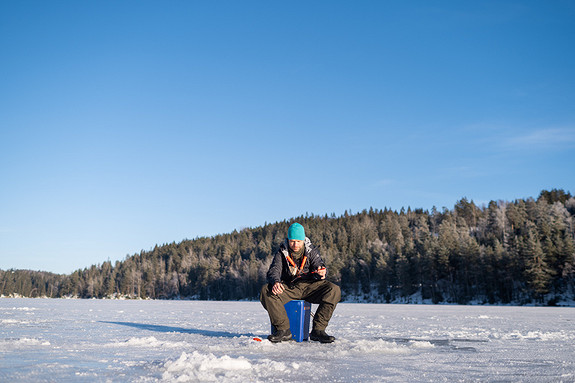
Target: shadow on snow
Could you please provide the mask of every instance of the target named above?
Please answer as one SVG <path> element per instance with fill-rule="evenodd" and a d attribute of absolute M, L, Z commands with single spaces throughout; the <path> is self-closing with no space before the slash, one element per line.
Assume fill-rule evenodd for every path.
<path fill-rule="evenodd" d="M 170 326 L 146 324 L 142 323 L 125 322 L 105 321 L 99 321 L 100 323 L 104 323 L 116 325 L 123 326 L 131 327 L 143 330 L 150 331 L 166 333 L 170 333 L 174 332 L 179 333 L 195 334 L 212 337 L 224 337 L 231 338 L 244 336 L 251 337 L 255 336 L 255 334 L 247 333 L 244 334 L 227 332 L 223 331 L 216 331 L 200 329 L 176 327 Z"/>

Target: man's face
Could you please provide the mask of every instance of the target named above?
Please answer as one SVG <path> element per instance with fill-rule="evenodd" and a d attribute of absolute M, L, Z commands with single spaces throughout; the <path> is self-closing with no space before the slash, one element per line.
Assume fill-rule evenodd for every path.
<path fill-rule="evenodd" d="M 296 252 L 300 250 L 304 245 L 304 241 L 302 240 L 295 240 L 291 239 L 288 241 L 291 249 Z"/>

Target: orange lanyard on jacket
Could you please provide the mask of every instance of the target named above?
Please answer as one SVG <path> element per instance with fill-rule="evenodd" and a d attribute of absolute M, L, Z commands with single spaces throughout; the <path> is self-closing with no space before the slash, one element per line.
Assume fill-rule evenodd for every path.
<path fill-rule="evenodd" d="M 304 255 L 298 271 L 298 274 L 302 272 L 304 266 L 307 260 L 307 256 L 305 255 Z M 297 267 L 295 263 L 289 255 L 290 254 L 286 255 L 286 258 L 288 261 L 292 266 L 293 267 L 297 269 Z"/>

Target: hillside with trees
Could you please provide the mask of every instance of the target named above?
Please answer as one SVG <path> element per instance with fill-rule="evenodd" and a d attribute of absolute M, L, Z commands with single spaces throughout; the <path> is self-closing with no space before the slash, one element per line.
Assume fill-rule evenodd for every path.
<path fill-rule="evenodd" d="M 357 300 L 369 302 L 410 302 L 509 304 L 556 304 L 575 299 L 575 200 L 568 191 L 554 190 L 542 191 L 538 198 L 519 199 L 512 202 L 492 201 L 486 206 L 478 206 L 464 197 L 451 209 L 403 209 L 399 211 L 371 209 L 354 214 L 324 216 L 308 215 L 255 228 L 249 228 L 226 234 L 167 244 L 126 257 L 123 261 L 106 262 L 64 275 L 25 270 L 0 271 L 0 295 L 35 297 L 124 298 L 224 300 L 257 299 L 273 254 L 285 237 L 290 224 L 297 221 L 303 224 L 312 242 L 319 247 L 329 271 L 328 278 L 341 286 L 344 300 Z"/>

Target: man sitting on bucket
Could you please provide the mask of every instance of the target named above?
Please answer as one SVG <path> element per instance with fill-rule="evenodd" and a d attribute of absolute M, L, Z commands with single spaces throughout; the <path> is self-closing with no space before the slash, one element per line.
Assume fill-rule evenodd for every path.
<path fill-rule="evenodd" d="M 313 319 L 313 328 L 309 339 L 326 343 L 331 343 L 336 339 L 332 336 L 326 334 L 325 330 L 336 306 L 341 298 L 340 287 L 326 280 L 326 268 L 318 250 L 305 235 L 304 227 L 298 223 L 294 223 L 289 227 L 287 239 L 280 247 L 274 257 L 267 274 L 267 283 L 261 290 L 260 301 L 267 311 L 275 331 L 268 338 L 272 343 L 291 340 L 292 336 L 288 317 L 284 305 L 291 300 L 305 300 L 314 304 L 319 304 Z"/>

